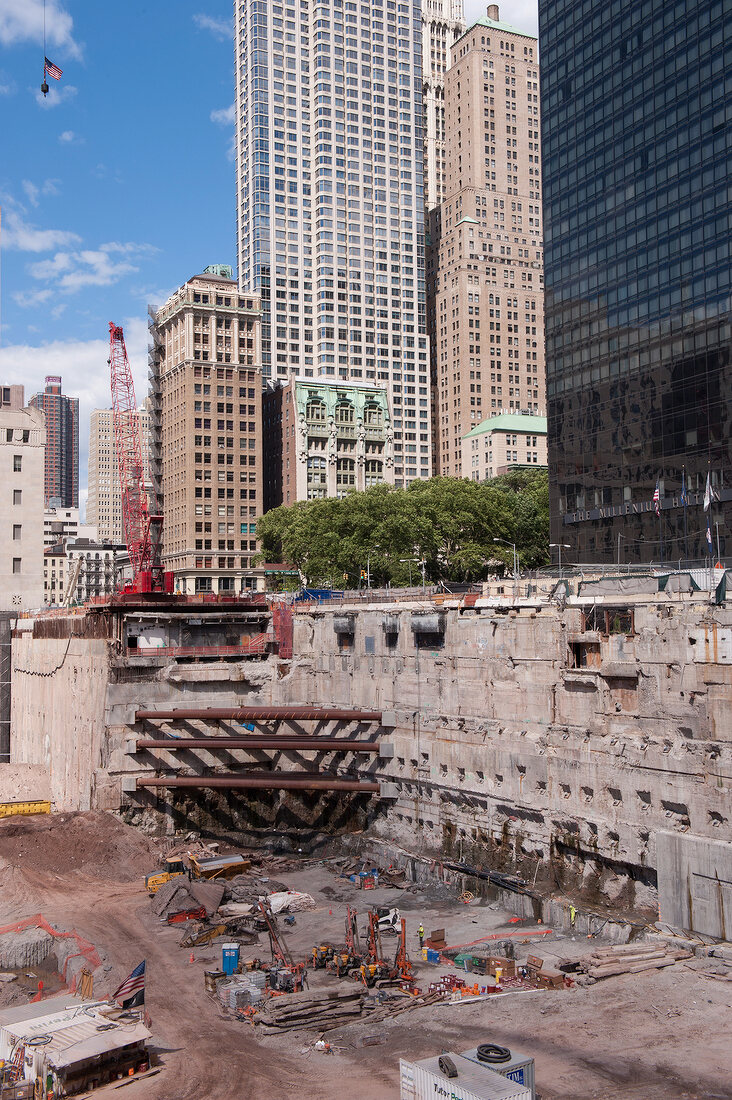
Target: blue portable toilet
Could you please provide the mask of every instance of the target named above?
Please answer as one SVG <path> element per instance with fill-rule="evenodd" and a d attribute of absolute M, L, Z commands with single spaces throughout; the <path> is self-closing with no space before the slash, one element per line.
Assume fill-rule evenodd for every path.
<path fill-rule="evenodd" d="M 239 960 L 240 948 L 238 943 L 227 943 L 222 945 L 222 969 L 225 975 L 230 976 L 236 972 L 239 964 Z"/>

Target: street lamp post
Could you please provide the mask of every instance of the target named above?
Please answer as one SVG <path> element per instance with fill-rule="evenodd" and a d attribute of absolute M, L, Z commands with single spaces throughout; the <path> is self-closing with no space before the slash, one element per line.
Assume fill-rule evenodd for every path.
<path fill-rule="evenodd" d="M 516 548 L 516 544 L 500 538 L 494 537 L 493 539 L 494 543 L 501 543 L 512 547 L 513 557 L 513 572 L 514 580 L 518 581 L 518 556 Z"/>
<path fill-rule="evenodd" d="M 421 559 L 414 557 L 413 558 L 403 559 L 399 559 L 400 563 L 409 563 L 409 584 L 411 588 L 411 563 L 414 562 L 420 566 L 422 577 L 422 589 L 424 594 L 426 590 L 426 562 L 424 558 Z"/>
<path fill-rule="evenodd" d="M 561 550 L 564 549 L 571 549 L 571 544 L 549 544 L 549 548 L 558 548 L 558 556 L 559 578 L 561 581 L 562 577 L 562 564 L 561 557 L 562 559 Z"/>

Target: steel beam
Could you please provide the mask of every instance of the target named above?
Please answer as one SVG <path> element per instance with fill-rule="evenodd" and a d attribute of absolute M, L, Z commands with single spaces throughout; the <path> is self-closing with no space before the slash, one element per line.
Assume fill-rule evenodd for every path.
<path fill-rule="evenodd" d="M 227 749 L 241 751 L 249 751 L 255 749 L 277 750 L 332 751 L 379 754 L 379 744 L 353 740 L 340 740 L 332 738 L 303 737 L 299 738 L 281 737 L 260 738 L 252 736 L 230 737 L 143 739 L 136 741 L 136 751 L 151 749 L 161 749 L 174 752 L 189 749 Z"/>
<path fill-rule="evenodd" d="M 225 720 L 241 722 L 256 720 L 265 721 L 297 720 L 318 721 L 357 721 L 381 723 L 382 712 L 354 709 L 302 706 L 281 707 L 277 706 L 251 706 L 238 708 L 206 708 L 159 710 L 136 710 L 136 721 L 166 721 L 199 720 L 220 721 Z"/>
<path fill-rule="evenodd" d="M 309 773 L 291 774 L 277 773 L 247 775 L 181 776 L 159 777 L 137 777 L 137 789 L 156 788 L 233 789 L 327 790 L 375 793 L 379 791 L 380 783 L 373 781 L 363 781 L 326 776 L 320 773 Z"/>

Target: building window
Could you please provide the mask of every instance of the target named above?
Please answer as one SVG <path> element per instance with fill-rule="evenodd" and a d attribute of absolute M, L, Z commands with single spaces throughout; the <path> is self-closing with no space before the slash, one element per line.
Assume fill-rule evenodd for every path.
<path fill-rule="evenodd" d="M 12 570 L 13 574 L 21 574 L 21 558 L 13 558 Z"/>
<path fill-rule="evenodd" d="M 22 490 L 17 489 L 13 491 L 13 505 L 22 505 Z"/>
<path fill-rule="evenodd" d="M 22 468 L 22 455 L 13 455 L 13 468 L 14 472 L 21 472 Z"/>
<path fill-rule="evenodd" d="M 21 538 L 21 530 L 22 528 L 20 524 L 13 524 L 13 540 L 18 542 Z"/>

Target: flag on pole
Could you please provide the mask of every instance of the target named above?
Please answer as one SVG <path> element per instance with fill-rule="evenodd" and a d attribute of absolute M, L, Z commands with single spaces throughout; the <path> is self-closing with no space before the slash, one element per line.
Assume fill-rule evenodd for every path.
<path fill-rule="evenodd" d="M 685 479 L 685 470 L 682 469 L 682 478 L 680 500 L 682 507 L 686 508 L 688 503 L 687 494 L 686 484 Z"/>
<path fill-rule="evenodd" d="M 709 518 L 707 521 L 706 537 L 708 553 L 709 553 L 710 557 L 713 556 L 713 544 L 712 539 L 711 528 Z"/>
<path fill-rule="evenodd" d="M 709 511 L 712 500 L 712 495 L 710 477 L 710 472 L 708 471 L 707 475 L 703 506 L 705 511 Z"/>
<path fill-rule="evenodd" d="M 660 479 L 657 481 L 653 497 L 654 508 L 656 515 L 660 517 Z"/>
<path fill-rule="evenodd" d="M 45 56 L 44 59 L 44 70 L 47 75 L 58 81 L 62 75 L 62 70 Z"/>
<path fill-rule="evenodd" d="M 113 995 L 113 1000 L 118 1001 L 123 1009 L 129 1009 L 144 1004 L 145 980 L 145 960 L 143 960 L 123 982 Z"/>

